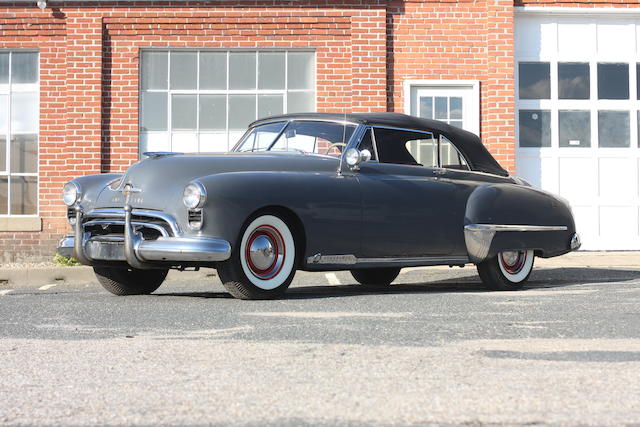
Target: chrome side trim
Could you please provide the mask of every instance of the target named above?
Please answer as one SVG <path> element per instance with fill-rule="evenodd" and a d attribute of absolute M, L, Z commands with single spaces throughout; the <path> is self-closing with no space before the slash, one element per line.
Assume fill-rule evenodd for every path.
<path fill-rule="evenodd" d="M 487 259 L 492 242 L 496 232 L 534 232 L 557 231 L 568 231 L 568 226 L 547 226 L 523 225 L 488 224 L 469 224 L 464 227 L 464 232 L 465 242 L 470 260 L 476 264 L 481 262 Z"/>
<path fill-rule="evenodd" d="M 469 259 L 463 256 L 447 257 L 382 257 L 358 258 L 351 254 L 343 255 L 328 255 L 316 254 L 307 258 L 307 263 L 311 265 L 342 265 L 357 266 L 361 265 L 374 266 L 387 266 L 391 265 L 408 267 L 413 266 L 454 265 L 460 265 L 468 263 Z"/>
<path fill-rule="evenodd" d="M 465 231 L 495 231 L 493 232 L 502 231 L 513 231 L 517 232 L 534 231 L 567 231 L 569 227 L 565 226 L 545 226 L 523 225 L 512 225 L 490 224 L 469 224 L 464 227 Z"/>

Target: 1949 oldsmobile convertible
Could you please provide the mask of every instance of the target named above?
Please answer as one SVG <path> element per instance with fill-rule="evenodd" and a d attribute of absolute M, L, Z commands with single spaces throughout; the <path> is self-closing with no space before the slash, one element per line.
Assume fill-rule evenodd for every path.
<path fill-rule="evenodd" d="M 475 264 L 483 283 L 492 290 L 512 290 L 520 288 L 530 275 L 535 257 L 554 257 L 579 248 L 580 242 L 568 202 L 534 188 L 519 178 L 510 176 L 487 151 L 477 136 L 441 122 L 390 113 L 373 114 L 301 114 L 273 117 L 254 122 L 232 151 L 224 154 L 145 153 L 147 158 L 131 166 L 124 175 L 104 174 L 79 177 L 65 184 L 63 197 L 74 232 L 61 240 L 57 251 L 92 266 L 101 284 L 113 294 L 148 294 L 158 289 L 170 268 L 215 267 L 223 284 L 234 297 L 246 299 L 273 298 L 284 293 L 297 271 L 350 270 L 355 280 L 364 285 L 386 286 L 396 278 L 402 267 Z"/>

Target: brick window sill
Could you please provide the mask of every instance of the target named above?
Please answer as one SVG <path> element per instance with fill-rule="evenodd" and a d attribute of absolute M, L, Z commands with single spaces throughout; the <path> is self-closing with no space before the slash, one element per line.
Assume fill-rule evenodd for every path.
<path fill-rule="evenodd" d="M 24 231 L 26 232 L 31 231 L 42 231 L 42 218 L 38 217 L 0 217 L 0 232 L 17 232 Z"/>

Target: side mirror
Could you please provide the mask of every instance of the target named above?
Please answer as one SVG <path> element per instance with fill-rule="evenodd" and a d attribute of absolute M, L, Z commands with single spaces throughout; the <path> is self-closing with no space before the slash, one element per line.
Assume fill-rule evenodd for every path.
<path fill-rule="evenodd" d="M 351 148 L 346 151 L 345 156 L 345 160 L 347 164 L 351 170 L 358 170 L 360 162 L 368 162 L 371 158 L 371 152 L 366 149 L 360 151 L 354 148 Z"/>

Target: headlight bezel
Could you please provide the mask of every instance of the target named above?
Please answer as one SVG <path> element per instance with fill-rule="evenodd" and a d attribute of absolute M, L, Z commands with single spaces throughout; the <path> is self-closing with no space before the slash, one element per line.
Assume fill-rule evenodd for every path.
<path fill-rule="evenodd" d="M 206 200 L 206 191 L 203 185 L 199 181 L 195 181 L 188 184 L 184 187 L 182 198 L 183 204 L 189 209 L 197 209 L 202 208 Z"/>
<path fill-rule="evenodd" d="M 62 197 L 63 202 L 66 206 L 71 207 L 75 205 L 81 200 L 82 194 L 81 188 L 77 182 L 73 181 L 69 181 L 63 186 Z M 71 197 L 67 198 L 67 194 L 73 194 L 71 202 Z M 73 193 L 70 192 L 73 191 Z"/>

